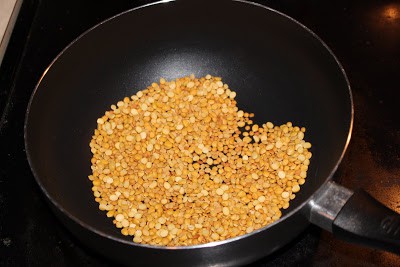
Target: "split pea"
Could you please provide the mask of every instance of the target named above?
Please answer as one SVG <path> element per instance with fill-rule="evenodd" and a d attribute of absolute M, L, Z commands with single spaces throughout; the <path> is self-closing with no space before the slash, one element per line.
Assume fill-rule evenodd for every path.
<path fill-rule="evenodd" d="M 183 246 L 200 244 L 232 238 L 252 232 L 279 219 L 306 180 L 311 158 L 311 143 L 307 141 L 304 127 L 295 126 L 290 122 L 279 126 L 272 123 L 256 124 L 253 120 L 254 114 L 238 108 L 235 91 L 222 82 L 221 77 L 207 76 L 200 78 L 191 75 L 171 81 L 162 78 L 145 89 L 112 105 L 97 121 L 97 125 L 90 143 L 92 173 L 88 176 L 93 185 L 91 189 L 100 210 L 104 211 L 124 236 L 130 236 L 135 243 L 162 246 Z"/>

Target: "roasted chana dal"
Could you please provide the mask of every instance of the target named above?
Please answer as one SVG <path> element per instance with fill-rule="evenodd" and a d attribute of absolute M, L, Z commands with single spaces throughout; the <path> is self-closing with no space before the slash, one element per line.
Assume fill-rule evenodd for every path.
<path fill-rule="evenodd" d="M 294 126 L 291 122 L 275 127 L 271 121 L 259 126 L 252 121 L 254 114 L 238 109 L 234 91 L 218 77 L 208 75 L 202 78 L 191 76 L 169 81 L 163 79 L 130 97 L 125 97 L 97 120 L 97 127 L 90 143 L 92 154 L 92 174 L 88 177 L 93 183 L 92 189 L 100 210 L 105 211 L 124 236 L 131 236 L 136 243 L 164 246 L 185 246 L 223 240 L 249 233 L 281 218 L 281 209 L 288 209 L 289 203 L 305 182 L 311 157 L 310 144 L 304 140 L 305 127 Z"/>

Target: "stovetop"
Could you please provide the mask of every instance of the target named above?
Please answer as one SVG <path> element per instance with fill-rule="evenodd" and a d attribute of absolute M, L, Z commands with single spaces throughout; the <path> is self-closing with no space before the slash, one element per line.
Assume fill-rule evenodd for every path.
<path fill-rule="evenodd" d="M 69 43 L 86 30 L 105 19 L 126 10 L 150 2 L 129 0 L 109 1 L 74 1 L 24 0 L 22 7 L 0 70 L 0 262 L 0 266 L 112 266 L 116 265 L 100 255 L 95 254 L 76 240 L 59 222 L 51 212 L 31 173 L 26 159 L 23 142 L 23 123 L 26 107 L 31 93 L 43 72 L 55 56 Z M 340 0 L 321 3 L 315 0 L 292 1 L 288 0 L 259 0 L 259 2 L 292 16 L 318 34 L 334 52 L 345 68 L 352 86 L 355 108 L 355 123 L 351 142 L 344 159 L 335 175 L 335 180 L 352 189 L 361 187 L 394 210 L 400 212 L 400 119 L 398 108 L 400 104 L 400 2 L 364 0 L 350 1 Z M 277 252 L 251 265 L 256 266 L 400 266 L 400 256 L 354 245 L 335 239 L 332 235 L 314 226 L 310 226 L 292 242 Z"/>

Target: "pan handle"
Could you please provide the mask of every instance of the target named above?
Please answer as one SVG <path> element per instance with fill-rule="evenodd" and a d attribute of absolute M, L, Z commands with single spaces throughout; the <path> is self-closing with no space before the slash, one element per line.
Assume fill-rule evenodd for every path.
<path fill-rule="evenodd" d="M 387 207 L 375 199 L 362 189 L 360 189 L 354 192 L 333 182 L 328 182 L 325 186 L 318 191 L 313 199 L 309 203 L 309 221 L 331 232 L 337 237 L 346 241 L 392 252 L 400 254 L 400 215 Z"/>

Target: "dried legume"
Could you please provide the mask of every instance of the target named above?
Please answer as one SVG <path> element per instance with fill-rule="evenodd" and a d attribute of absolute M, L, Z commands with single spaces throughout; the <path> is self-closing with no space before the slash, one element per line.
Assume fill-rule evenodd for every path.
<path fill-rule="evenodd" d="M 238 109 L 235 92 L 222 82 L 221 78 L 208 75 L 199 79 L 192 76 L 169 81 L 163 79 L 130 97 L 125 97 L 97 120 L 97 127 L 90 143 L 92 158 L 92 174 L 88 177 L 93 183 L 93 193 L 100 210 L 106 211 L 123 235 L 133 236 L 133 242 L 163 246 L 179 246 L 192 245 L 227 239 L 248 233 L 272 223 L 281 217 L 281 209 L 289 208 L 289 202 L 304 184 L 311 156 L 311 144 L 304 140 L 305 127 L 293 126 L 291 122 L 276 127 L 271 121 L 259 126 L 253 123 L 254 114 Z"/>

